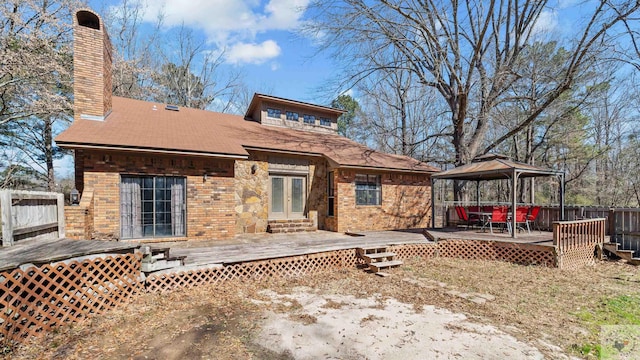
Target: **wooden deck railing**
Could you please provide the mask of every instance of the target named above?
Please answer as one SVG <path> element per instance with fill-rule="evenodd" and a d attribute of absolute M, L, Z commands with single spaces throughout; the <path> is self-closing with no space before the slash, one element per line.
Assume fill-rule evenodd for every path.
<path fill-rule="evenodd" d="M 601 248 L 605 238 L 606 222 L 605 218 L 592 219 L 556 222 L 553 223 L 553 243 L 556 248 L 557 264 L 560 269 L 572 269 L 595 264 L 596 254 L 599 248 Z"/>
<path fill-rule="evenodd" d="M 604 242 L 605 236 L 605 218 L 600 218 L 596 219 L 592 219 L 568 221 L 556 222 L 553 223 L 553 243 L 561 252 L 590 245 L 600 244 Z"/>

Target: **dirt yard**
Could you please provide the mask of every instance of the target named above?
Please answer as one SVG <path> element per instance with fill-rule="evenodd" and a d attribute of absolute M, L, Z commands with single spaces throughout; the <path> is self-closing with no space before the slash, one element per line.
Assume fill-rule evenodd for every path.
<path fill-rule="evenodd" d="M 437 258 L 432 260 L 409 261 L 386 277 L 380 277 L 355 269 L 336 271 L 294 279 L 257 282 L 231 283 L 214 288 L 206 286 L 164 294 L 150 294 L 137 298 L 133 303 L 57 331 L 9 353 L 6 357 L 14 359 L 70 358 L 137 359 L 340 359 L 537 359 L 596 358 L 599 351 L 600 325 L 640 325 L 640 269 L 621 263 L 603 263 L 577 271 L 522 266 L 505 263 Z"/>

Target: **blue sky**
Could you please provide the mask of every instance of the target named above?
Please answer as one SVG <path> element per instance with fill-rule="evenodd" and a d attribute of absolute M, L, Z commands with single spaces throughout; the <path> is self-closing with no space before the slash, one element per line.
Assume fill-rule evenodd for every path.
<path fill-rule="evenodd" d="M 241 71 L 245 82 L 251 90 L 288 98 L 325 104 L 329 99 L 325 96 L 318 98 L 318 89 L 335 75 L 332 64 L 323 54 L 317 55 L 313 45 L 313 39 L 302 37 L 296 31 L 304 21 L 304 16 L 309 0 L 148 0 L 145 4 L 144 20 L 150 25 L 156 23 L 159 12 L 164 14 L 164 30 L 168 31 L 176 28 L 183 24 L 207 42 L 208 50 L 216 52 L 224 50 L 225 62 L 222 71 Z M 100 1 L 94 0 L 88 4 L 100 14 L 106 7 L 121 5 L 121 0 Z M 112 33 L 118 29 L 107 29 Z"/>

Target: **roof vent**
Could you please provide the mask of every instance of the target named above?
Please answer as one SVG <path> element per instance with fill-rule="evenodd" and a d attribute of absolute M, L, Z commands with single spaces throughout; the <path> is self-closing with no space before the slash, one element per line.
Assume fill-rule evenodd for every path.
<path fill-rule="evenodd" d="M 165 109 L 167 110 L 174 111 L 179 111 L 179 107 L 176 105 L 166 105 Z"/>

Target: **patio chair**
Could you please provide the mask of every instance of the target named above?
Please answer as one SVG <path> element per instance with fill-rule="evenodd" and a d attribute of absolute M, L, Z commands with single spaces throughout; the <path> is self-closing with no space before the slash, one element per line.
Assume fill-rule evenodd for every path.
<path fill-rule="evenodd" d="M 460 206 L 456 206 L 456 212 L 458 216 L 458 218 L 466 223 L 466 228 L 468 229 L 472 221 L 472 219 L 470 219 L 464 207 Z M 477 219 L 474 220 L 477 221 Z"/>
<path fill-rule="evenodd" d="M 476 223 L 479 223 L 480 219 L 480 216 L 477 214 L 471 214 L 480 212 L 480 207 L 478 206 L 468 206 L 468 210 L 467 214 L 470 220 Z"/>
<path fill-rule="evenodd" d="M 531 227 L 530 223 L 536 226 L 538 231 L 541 231 L 538 224 L 536 222 L 541 206 L 531 206 L 529 210 L 526 221 L 527 223 L 527 227 L 529 228 Z"/>
<path fill-rule="evenodd" d="M 529 208 L 528 206 L 525 206 L 521 207 L 517 207 L 516 210 L 516 219 L 515 217 L 517 229 L 519 230 L 520 228 L 519 224 L 525 224 L 527 228 L 527 232 L 530 233 L 530 231 L 529 224 L 527 219 L 529 212 Z"/>
<path fill-rule="evenodd" d="M 504 206 L 494 206 L 492 209 L 492 214 L 489 220 L 490 231 L 493 235 L 493 224 L 505 224 L 510 234 L 511 232 L 511 225 L 508 221 L 508 208 Z"/>

